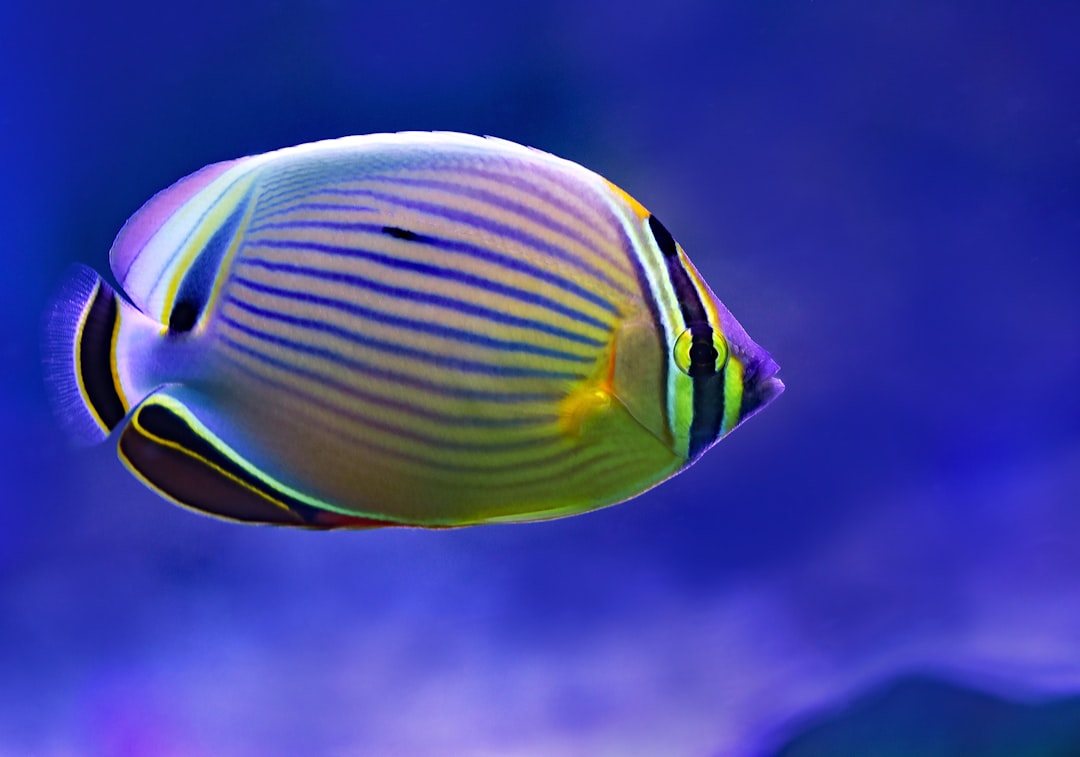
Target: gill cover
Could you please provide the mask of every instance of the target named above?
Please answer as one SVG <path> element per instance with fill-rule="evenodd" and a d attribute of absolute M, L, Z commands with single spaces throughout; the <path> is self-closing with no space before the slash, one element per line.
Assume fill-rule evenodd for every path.
<path fill-rule="evenodd" d="M 667 410 L 667 352 L 650 314 L 643 309 L 621 322 L 614 338 L 612 382 L 613 393 L 637 422 L 669 449 L 675 450 Z"/>

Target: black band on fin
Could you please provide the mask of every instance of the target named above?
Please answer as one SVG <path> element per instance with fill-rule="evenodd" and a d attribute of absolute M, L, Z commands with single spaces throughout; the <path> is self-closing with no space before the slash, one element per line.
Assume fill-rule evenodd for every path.
<path fill-rule="evenodd" d="M 170 498 L 186 506 L 216 517 L 243 522 L 325 529 L 340 528 L 372 528 L 397 524 L 367 518 L 350 516 L 317 509 L 267 485 L 264 481 L 252 475 L 235 461 L 197 433 L 181 415 L 151 399 L 139 408 L 120 438 L 119 453 L 147 482 Z"/>
<path fill-rule="evenodd" d="M 79 362 L 78 367 L 81 383 L 87 399 L 100 420 L 110 431 L 120 423 L 126 414 L 126 409 L 117 387 L 112 365 L 112 347 L 114 334 L 119 325 L 118 303 L 114 291 L 102 282 L 98 287 L 91 304 L 87 310 L 79 337 Z"/>
<path fill-rule="evenodd" d="M 203 315 L 216 278 L 219 274 L 225 257 L 237 233 L 246 212 L 249 198 L 247 196 L 213 234 L 183 277 L 173 309 L 168 318 L 169 333 L 174 335 L 189 332 Z"/>

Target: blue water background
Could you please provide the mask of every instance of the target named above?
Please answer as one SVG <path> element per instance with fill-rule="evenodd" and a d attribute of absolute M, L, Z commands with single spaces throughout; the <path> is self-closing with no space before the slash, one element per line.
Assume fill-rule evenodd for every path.
<path fill-rule="evenodd" d="M 88 3 L 10 0 L 0 7 L 0 220 L 5 230 L 0 325 L 0 754 L 284 754 L 763 755 L 891 681 L 914 674 L 1031 705 L 1080 691 L 1080 31 L 1080 4 L 1066 3 L 605 1 L 285 2 Z M 151 194 L 207 163 L 314 139 L 400 129 L 451 129 L 510 138 L 579 161 L 628 189 L 670 227 L 727 306 L 780 363 L 788 392 L 684 475 L 624 506 L 552 523 L 439 532 L 306 533 L 220 524 L 165 504 L 128 476 L 110 448 L 72 449 L 47 410 L 39 365 L 38 324 L 49 295 L 73 260 L 107 271 L 107 248 L 125 219 Z"/>

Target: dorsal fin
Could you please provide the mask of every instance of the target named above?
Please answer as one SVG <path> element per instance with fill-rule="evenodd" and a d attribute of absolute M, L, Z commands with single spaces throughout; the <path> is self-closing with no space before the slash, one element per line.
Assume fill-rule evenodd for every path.
<path fill-rule="evenodd" d="M 110 252 L 110 265 L 124 292 L 139 309 L 162 324 L 168 324 L 171 307 L 186 273 L 194 267 L 201 252 L 212 247 L 219 264 L 229 239 L 219 239 L 215 232 L 227 226 L 236 231 L 237 209 L 245 203 L 256 166 L 260 164 L 260 156 L 215 163 L 184 178 L 153 196 L 125 224 L 116 238 Z M 206 275 L 200 275 L 200 284 L 205 285 Z"/>
<path fill-rule="evenodd" d="M 392 522 L 340 513 L 320 506 L 320 502 L 282 484 L 260 471 L 211 431 L 195 415 L 200 402 L 189 391 L 179 387 L 163 387 L 145 399 L 132 413 L 119 438 L 118 450 L 121 460 L 145 483 L 169 499 L 183 506 L 215 517 L 242 522 L 324 529 L 339 528 L 372 528 L 399 524 Z"/>

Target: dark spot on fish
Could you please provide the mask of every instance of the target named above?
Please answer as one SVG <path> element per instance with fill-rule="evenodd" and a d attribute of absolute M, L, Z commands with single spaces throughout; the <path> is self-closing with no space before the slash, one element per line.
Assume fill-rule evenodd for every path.
<path fill-rule="evenodd" d="M 387 226 L 382 227 L 383 232 L 395 238 L 412 241 L 417 239 L 418 235 L 411 231 L 397 227 Z"/>
<path fill-rule="evenodd" d="M 669 232 L 663 225 L 654 215 L 650 215 L 648 219 L 650 229 L 662 254 L 666 257 L 674 257 L 677 253 L 677 247 L 675 241 Z"/>
<path fill-rule="evenodd" d="M 198 310 L 195 304 L 189 301 L 182 301 L 175 306 L 170 316 L 168 328 L 171 333 L 184 333 L 190 331 L 194 326 L 198 317 Z"/>

